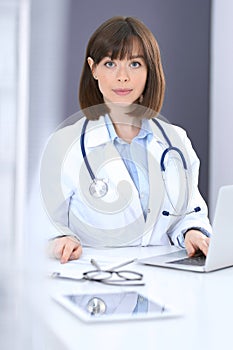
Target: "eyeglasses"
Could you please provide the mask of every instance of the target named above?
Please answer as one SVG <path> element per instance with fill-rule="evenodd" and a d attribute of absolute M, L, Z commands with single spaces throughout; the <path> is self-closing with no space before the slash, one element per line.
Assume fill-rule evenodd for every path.
<path fill-rule="evenodd" d="M 140 273 L 134 271 L 126 270 L 117 271 L 109 270 L 94 270 L 83 273 L 83 278 L 87 280 L 92 281 L 98 282 L 110 285 L 128 285 L 133 286 L 144 285 L 144 283 L 136 283 L 136 281 L 141 281 L 143 277 L 144 276 Z"/>
<path fill-rule="evenodd" d="M 124 266 L 136 260 L 128 261 L 110 269 L 102 270 L 93 258 L 90 262 L 98 269 L 84 272 L 82 278 L 77 278 L 65 276 L 58 272 L 53 272 L 51 276 L 53 278 L 58 278 L 79 281 L 92 281 L 101 283 L 109 285 L 122 286 L 142 286 L 146 284 L 144 282 L 140 282 L 143 278 L 143 274 L 134 271 L 128 270 L 123 270 L 117 271 L 116 269 Z"/>

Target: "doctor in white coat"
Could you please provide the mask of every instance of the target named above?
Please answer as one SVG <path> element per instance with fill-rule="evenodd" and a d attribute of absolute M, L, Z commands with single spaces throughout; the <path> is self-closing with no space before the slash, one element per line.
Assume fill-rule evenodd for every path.
<path fill-rule="evenodd" d="M 132 17 L 113 17 L 101 25 L 92 36 L 89 41 L 79 89 L 79 98 L 82 111 L 77 117 L 84 116 L 80 120 L 57 131 L 50 138 L 41 163 L 41 189 L 46 210 L 53 224 L 50 234 L 50 255 L 59 259 L 64 263 L 73 259 L 78 259 L 82 252 L 82 246 L 107 246 L 116 247 L 126 245 L 162 245 L 173 244 L 180 247 L 186 247 L 188 254 L 193 255 L 198 249 L 207 254 L 211 231 L 206 205 L 198 190 L 199 161 L 184 130 L 158 119 L 158 115 L 163 103 L 165 84 L 158 44 L 153 35 L 143 23 Z"/>

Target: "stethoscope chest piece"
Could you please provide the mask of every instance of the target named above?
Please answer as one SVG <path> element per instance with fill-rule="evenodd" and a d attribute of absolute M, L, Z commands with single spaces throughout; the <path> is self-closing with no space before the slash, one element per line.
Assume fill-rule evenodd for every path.
<path fill-rule="evenodd" d="M 90 185 L 89 189 L 91 196 L 93 196 L 95 198 L 101 198 L 105 196 L 107 194 L 108 190 L 108 186 L 106 182 L 102 179 L 94 179 Z"/>
<path fill-rule="evenodd" d="M 107 308 L 105 303 L 102 299 L 97 297 L 94 297 L 88 301 L 87 308 L 88 312 L 92 315 L 96 316 L 104 314 L 106 312 L 106 308 Z"/>

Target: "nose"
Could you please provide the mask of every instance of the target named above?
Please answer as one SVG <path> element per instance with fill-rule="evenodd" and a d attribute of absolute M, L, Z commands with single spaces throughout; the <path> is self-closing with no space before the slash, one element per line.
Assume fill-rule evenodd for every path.
<path fill-rule="evenodd" d="M 119 69 L 117 75 L 117 80 L 120 82 L 127 82 L 129 79 L 129 77 L 126 67 L 119 67 Z"/>

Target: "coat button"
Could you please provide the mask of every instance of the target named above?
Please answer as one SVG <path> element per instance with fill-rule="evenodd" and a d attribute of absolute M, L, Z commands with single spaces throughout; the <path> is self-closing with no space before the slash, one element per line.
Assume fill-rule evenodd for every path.
<path fill-rule="evenodd" d="M 147 213 L 150 213 L 151 211 L 152 210 L 148 208 Z"/>

